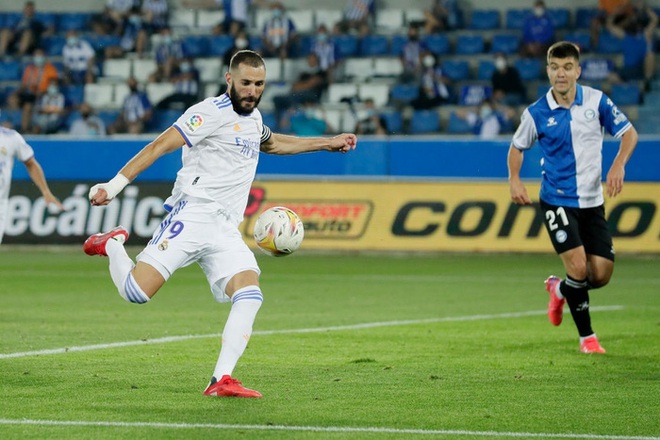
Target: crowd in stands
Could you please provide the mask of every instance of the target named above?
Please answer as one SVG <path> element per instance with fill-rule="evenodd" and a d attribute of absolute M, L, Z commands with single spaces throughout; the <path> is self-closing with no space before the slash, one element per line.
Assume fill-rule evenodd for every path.
<path fill-rule="evenodd" d="M 486 139 L 513 131 L 521 110 L 548 90 L 544 67 L 546 49 L 559 38 L 575 42 L 584 53 L 582 80 L 616 94 L 617 84 L 638 87 L 637 102 L 628 100 L 618 105 L 638 105 L 651 87 L 655 73 L 657 13 L 642 0 L 601 0 L 588 9 L 551 8 L 542 0 L 531 0 L 526 8 L 501 11 L 474 7 L 468 11 L 460 8 L 457 0 L 429 0 L 426 10 L 414 11 L 381 7 L 379 0 L 346 0 L 335 10 L 313 11 L 289 10 L 283 1 L 257 0 L 106 0 L 104 8 L 94 13 L 55 13 L 38 11 L 32 1 L 25 2 L 22 12 L 0 12 L 0 122 L 27 134 L 69 133 L 75 136 L 102 136 L 108 134 L 158 132 L 170 125 L 182 110 L 207 96 L 225 93 L 224 74 L 233 53 L 246 48 L 258 51 L 266 58 L 268 84 L 260 107 L 266 123 L 279 130 L 307 136 L 348 131 L 371 135 L 442 133 L 469 134 Z"/>

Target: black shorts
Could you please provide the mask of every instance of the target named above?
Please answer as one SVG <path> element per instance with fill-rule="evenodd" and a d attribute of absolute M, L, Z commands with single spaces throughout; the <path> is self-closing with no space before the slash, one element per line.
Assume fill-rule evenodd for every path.
<path fill-rule="evenodd" d="M 611 233 L 607 224 L 603 205 L 592 208 L 571 208 L 551 205 L 541 200 L 540 205 L 544 218 L 544 223 L 557 255 L 583 245 L 586 253 L 592 255 L 596 255 L 614 261 L 614 251 Z"/>

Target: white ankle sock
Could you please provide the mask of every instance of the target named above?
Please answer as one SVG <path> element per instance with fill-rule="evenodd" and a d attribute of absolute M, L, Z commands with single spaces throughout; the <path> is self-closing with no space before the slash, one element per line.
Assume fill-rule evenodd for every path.
<path fill-rule="evenodd" d="M 222 345 L 213 376 L 219 380 L 223 376 L 232 374 L 233 370 L 246 347 L 252 332 L 252 327 L 259 309 L 263 301 L 263 297 L 259 286 L 251 285 L 238 290 L 232 295 L 232 307 L 223 331 L 222 340 Z"/>

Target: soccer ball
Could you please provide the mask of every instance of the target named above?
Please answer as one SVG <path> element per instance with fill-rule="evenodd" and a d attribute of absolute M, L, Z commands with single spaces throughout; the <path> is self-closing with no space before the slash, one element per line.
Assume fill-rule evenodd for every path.
<path fill-rule="evenodd" d="M 288 208 L 280 206 L 272 207 L 260 214 L 256 221 L 254 228 L 254 238 L 256 243 L 260 250 L 269 255 L 279 257 L 288 255 L 297 250 L 300 246 L 304 237 L 304 230 L 303 223 L 295 212 Z"/>

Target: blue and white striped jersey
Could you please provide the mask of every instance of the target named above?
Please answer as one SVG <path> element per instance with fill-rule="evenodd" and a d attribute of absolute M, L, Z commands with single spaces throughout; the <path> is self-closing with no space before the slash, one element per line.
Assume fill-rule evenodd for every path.
<path fill-rule="evenodd" d="M 628 119 L 602 91 L 577 84 L 575 102 L 568 108 L 560 106 L 555 100 L 550 89 L 547 94 L 525 109 L 521 117 L 521 123 L 513 137 L 512 145 L 521 151 L 530 149 L 537 141 L 541 149 L 542 178 L 540 196 L 542 200 L 552 205 L 579 208 L 588 208 L 602 205 L 604 201 L 601 179 L 602 173 L 602 150 L 604 130 L 617 139 L 633 126 Z"/>

